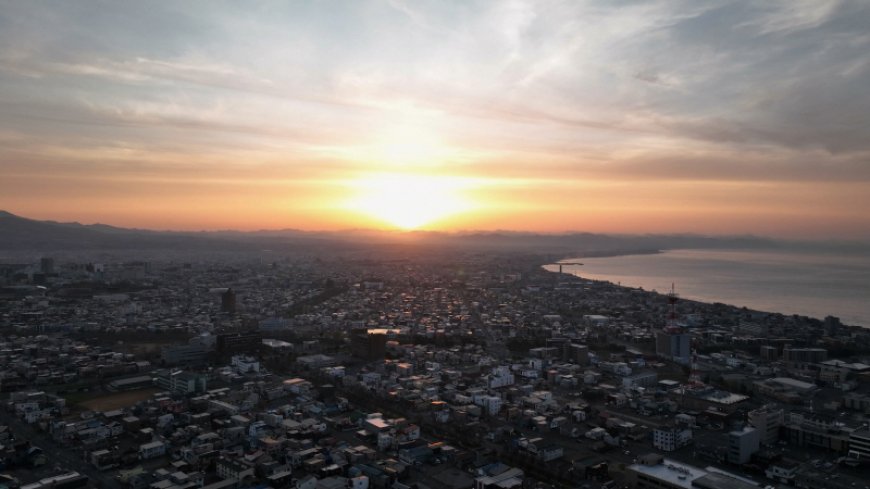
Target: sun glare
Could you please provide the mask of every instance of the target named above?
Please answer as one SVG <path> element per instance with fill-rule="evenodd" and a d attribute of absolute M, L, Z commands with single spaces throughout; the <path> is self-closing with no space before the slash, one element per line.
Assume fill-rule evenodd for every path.
<path fill-rule="evenodd" d="M 358 194 L 347 204 L 349 209 L 362 213 L 377 220 L 402 229 L 416 229 L 453 215 L 468 211 L 473 207 L 470 201 L 462 195 L 462 190 L 467 189 L 471 184 L 465 179 L 453 177 L 401 174 L 387 174 L 365 177 L 352 183 Z"/>
<path fill-rule="evenodd" d="M 450 157 L 450 151 L 436 135 L 426 131 L 409 127 L 400 127 L 385 131 L 380 139 L 370 151 L 376 162 L 393 166 L 411 166 L 418 167 L 439 164 Z"/>

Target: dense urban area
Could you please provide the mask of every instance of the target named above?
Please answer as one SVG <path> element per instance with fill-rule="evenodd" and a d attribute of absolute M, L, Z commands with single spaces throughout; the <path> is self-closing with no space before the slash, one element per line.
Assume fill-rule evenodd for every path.
<path fill-rule="evenodd" d="M 176 260 L 170 256 L 117 261 L 51 257 L 0 266 L 0 471 L 0 487 L 32 489 L 79 487 L 148 489 L 233 488 L 356 489 L 485 489 L 544 488 L 741 489 L 795 486 L 816 489 L 867 489 L 870 485 L 870 331 L 840 324 L 838 318 L 812 319 L 683 300 L 673 293 L 628 288 L 543 269 L 555 257 L 510 253 L 384 253 L 289 256 L 267 254 Z"/>

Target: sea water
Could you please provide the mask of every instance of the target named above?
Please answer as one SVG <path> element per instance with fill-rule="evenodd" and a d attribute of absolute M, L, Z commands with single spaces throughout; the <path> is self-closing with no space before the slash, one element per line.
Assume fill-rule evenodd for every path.
<path fill-rule="evenodd" d="M 673 283 L 679 295 L 688 299 L 709 302 L 719 302 L 761 311 L 803 315 L 822 319 L 829 315 L 839 317 L 844 324 L 870 327 L 870 255 L 847 255 L 831 253 L 734 250 L 672 250 L 657 254 L 572 259 L 564 261 L 581 261 L 584 266 L 564 266 L 562 271 L 585 278 L 608 281 L 626 286 L 669 292 Z M 548 270 L 557 271 L 559 267 L 547 266 Z"/>

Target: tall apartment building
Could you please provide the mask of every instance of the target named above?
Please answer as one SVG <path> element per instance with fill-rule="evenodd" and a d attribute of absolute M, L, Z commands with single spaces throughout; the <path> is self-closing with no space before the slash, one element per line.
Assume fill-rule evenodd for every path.
<path fill-rule="evenodd" d="M 690 365 L 691 359 L 690 334 L 682 331 L 677 330 L 673 331 L 664 330 L 656 333 L 656 352 L 657 356 L 671 360 L 684 365 Z"/>
<path fill-rule="evenodd" d="M 170 345 L 163 348 L 161 354 L 163 362 L 167 365 L 173 365 L 196 364 L 204 362 L 207 359 L 208 349 L 200 344 L 193 343 L 189 344 Z"/>
<path fill-rule="evenodd" d="M 827 350 L 823 348 L 795 348 L 788 346 L 783 349 L 783 361 L 789 363 L 797 364 L 806 363 L 818 363 L 827 360 Z"/>
<path fill-rule="evenodd" d="M 771 405 L 767 405 L 758 409 L 748 412 L 748 422 L 760 432 L 760 442 L 765 445 L 774 445 L 779 439 L 780 430 L 784 423 L 785 419 L 784 410 Z"/>
<path fill-rule="evenodd" d="M 674 451 L 690 443 L 692 439 L 692 429 L 685 427 L 680 428 L 671 426 L 672 427 L 662 427 L 656 428 L 653 432 L 653 446 L 656 448 L 666 452 Z"/>
<path fill-rule="evenodd" d="M 731 431 L 728 435 L 728 462 L 736 464 L 744 464 L 750 461 L 751 455 L 757 452 L 760 447 L 760 432 L 755 428 L 747 426 L 740 430 Z"/>

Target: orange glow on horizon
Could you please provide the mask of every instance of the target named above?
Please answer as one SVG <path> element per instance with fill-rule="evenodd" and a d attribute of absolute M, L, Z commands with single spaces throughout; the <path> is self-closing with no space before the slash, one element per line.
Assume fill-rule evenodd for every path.
<path fill-rule="evenodd" d="M 381 174 L 364 177 L 350 183 L 356 194 L 344 204 L 346 209 L 398 228 L 407 230 L 418 229 L 434 222 L 444 220 L 475 208 L 475 204 L 464 195 L 462 191 L 472 187 L 472 182 L 468 179 L 454 177 L 406 174 Z"/>

